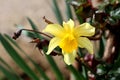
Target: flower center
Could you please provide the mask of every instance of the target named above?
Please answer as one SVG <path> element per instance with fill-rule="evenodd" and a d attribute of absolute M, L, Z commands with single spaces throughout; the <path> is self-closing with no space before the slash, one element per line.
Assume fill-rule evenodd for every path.
<path fill-rule="evenodd" d="M 71 33 L 67 34 L 66 34 L 60 42 L 59 47 L 63 49 L 62 50 L 66 52 L 67 53 L 71 53 L 72 51 L 77 49 L 78 45 L 78 43 L 76 39 L 73 34 L 69 34 Z"/>

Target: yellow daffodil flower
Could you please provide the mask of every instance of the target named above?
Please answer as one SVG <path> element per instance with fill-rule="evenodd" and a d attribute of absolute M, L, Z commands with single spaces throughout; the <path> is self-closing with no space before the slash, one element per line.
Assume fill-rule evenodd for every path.
<path fill-rule="evenodd" d="M 93 36 L 95 32 L 95 28 L 88 23 L 84 23 L 75 27 L 74 28 L 74 23 L 71 19 L 67 22 L 63 22 L 63 28 L 61 25 L 55 24 L 48 24 L 46 28 L 42 31 L 45 32 L 47 32 L 55 36 L 50 40 L 50 42 L 48 48 L 48 50 L 46 54 L 50 54 L 54 48 L 56 48 L 58 45 L 62 50 L 62 55 L 63 53 L 65 63 L 69 65 L 73 63 L 75 60 L 76 55 L 77 51 L 77 49 L 78 47 L 85 48 L 92 54 L 93 54 L 93 46 L 89 39 L 86 37 L 91 36 Z"/>

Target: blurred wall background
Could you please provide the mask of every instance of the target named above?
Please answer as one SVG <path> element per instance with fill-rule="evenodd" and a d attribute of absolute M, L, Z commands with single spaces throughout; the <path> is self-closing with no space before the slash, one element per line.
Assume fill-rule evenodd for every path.
<path fill-rule="evenodd" d="M 15 26 L 15 24 L 19 25 L 23 25 L 25 27 L 23 28 L 31 29 L 31 27 L 26 18 L 27 17 L 31 18 L 36 25 L 38 26 L 40 31 L 46 26 L 46 24 L 43 19 L 43 16 L 46 16 L 46 18 L 56 23 L 57 22 L 55 18 L 54 13 L 52 10 L 52 0 L 0 0 L 0 33 L 5 33 L 11 36 L 13 35 L 13 31 L 14 32 L 18 29 Z M 46 60 L 44 59 L 45 57 L 40 54 L 39 55 L 39 50 L 35 48 L 35 44 L 33 44 L 29 43 L 30 39 L 26 38 L 26 36 L 22 35 L 17 41 L 18 43 L 28 54 L 30 56 L 42 66 L 47 73 L 48 71 L 48 75 L 52 75 L 50 74 L 49 73 L 49 68 L 50 68 Z M 15 65 L 14 61 L 10 58 L 0 43 L 0 56 L 9 64 L 16 70 L 16 72 L 22 73 L 21 69 L 19 69 L 17 65 Z M 60 57 L 54 57 L 59 66 L 61 70 L 63 70 L 64 66 L 63 59 Z M 60 10 L 64 12 L 65 8 L 64 7 L 64 0 L 59 0 L 59 2 Z M 25 56 L 20 53 L 30 66 L 32 67 L 31 63 L 27 60 Z M 61 71 L 64 73 L 67 71 L 63 71 Z M 63 65 L 59 65 L 59 64 L 63 64 Z"/>

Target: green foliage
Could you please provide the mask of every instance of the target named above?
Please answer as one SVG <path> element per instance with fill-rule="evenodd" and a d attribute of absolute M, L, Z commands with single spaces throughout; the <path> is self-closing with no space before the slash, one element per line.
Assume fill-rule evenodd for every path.
<path fill-rule="evenodd" d="M 50 64 L 52 69 L 53 70 L 55 74 L 57 79 L 55 80 L 64 80 L 62 73 L 61 73 L 53 59 L 50 55 L 46 55 L 46 57 Z"/>
<path fill-rule="evenodd" d="M 33 22 L 30 18 L 27 18 L 27 19 L 29 22 L 33 30 L 38 31 L 39 31 L 38 28 Z M 34 38 L 38 37 L 38 38 L 42 39 L 42 38 L 38 33 L 32 35 L 35 35 Z M 30 33 L 29 32 L 29 34 L 30 34 Z M 31 32 L 31 34 L 32 34 L 32 33 Z"/>
<path fill-rule="evenodd" d="M 68 20 L 71 19 L 73 19 L 71 8 L 70 4 L 69 3 L 68 4 L 66 0 L 66 13 Z"/>
<path fill-rule="evenodd" d="M 39 79 L 35 74 L 25 62 L 15 49 L 11 46 L 9 42 L 4 38 L 2 34 L 0 34 L 0 41 L 1 41 L 3 46 L 12 58 L 16 63 L 17 64 L 23 69 L 26 74 L 29 74 L 27 75 L 31 77 L 31 79 L 35 80 L 39 80 Z"/>
<path fill-rule="evenodd" d="M 5 37 L 9 40 L 10 40 L 11 43 L 23 53 L 25 54 L 23 55 L 27 55 L 26 56 L 33 64 L 39 73 L 40 73 L 44 80 L 49 80 L 49 79 L 44 72 L 41 67 L 28 56 L 24 51 L 23 49 L 22 51 L 22 48 L 18 46 L 18 44 L 9 36 L 5 34 Z M 1 61 L 5 63 L 4 60 L 0 59 L 1 60 L 3 60 Z M 8 66 L 10 65 L 5 65 Z"/>
<path fill-rule="evenodd" d="M 67 66 L 70 71 L 72 72 L 76 79 L 77 80 L 85 80 L 85 79 L 82 74 L 83 73 L 78 72 L 72 65 L 68 66 Z"/>
<path fill-rule="evenodd" d="M 100 59 L 104 56 L 103 55 L 105 48 L 105 38 L 103 36 L 100 41 L 100 45 L 99 48 L 100 46 L 98 53 L 97 55 L 96 53 L 96 58 Z"/>
<path fill-rule="evenodd" d="M 120 76 L 120 63 L 119 65 L 120 59 L 120 50 L 119 52 L 120 46 L 120 42 L 119 44 L 120 39 L 119 34 L 120 36 L 120 27 L 119 29 L 120 23 L 120 0 L 110 0 L 107 2 L 103 2 L 99 7 L 95 8 L 93 7 L 91 3 L 86 0 L 66 0 L 65 5 L 66 3 L 66 19 L 74 19 L 74 15 L 71 13 L 74 12 L 78 22 L 81 24 L 85 22 L 90 22 L 96 29 L 95 35 L 92 37 L 87 37 L 90 39 L 94 41 L 95 40 L 99 46 L 99 49 L 95 51 L 95 56 L 91 55 L 87 55 L 88 52 L 84 49 L 82 49 L 82 48 L 78 50 L 78 56 L 76 59 L 79 63 L 78 69 L 74 68 L 74 66 L 70 65 L 69 67 L 67 64 L 66 69 L 68 69 L 70 71 L 70 75 L 72 73 L 76 80 L 119 80 Z M 50 80 L 49 78 L 42 68 L 33 60 L 27 54 L 16 42 L 18 41 L 14 41 L 9 35 L 0 33 L 0 41 L 7 53 L 14 61 L 23 71 L 31 80 Z M 0 78 L 0 80 L 23 80 L 20 75 L 17 74 L 14 69 L 10 66 L 0 57 L 0 71 L 4 74 L 5 78 L 5 79 Z M 55 61 L 51 55 L 48 55 L 44 54 L 46 59 L 50 65 L 53 72 L 56 78 L 56 80 L 65 80 L 64 75 L 65 74 L 62 74 Z M 39 32 L 38 28 L 33 21 L 29 18 L 27 18 L 28 22 L 30 23 L 31 27 L 33 30 L 33 32 L 29 31 L 30 30 L 26 31 L 28 35 L 27 36 L 31 38 L 39 38 L 40 40 L 44 40 L 44 37 L 37 32 L 38 30 Z M 57 0 L 52 0 L 53 4 L 53 6 L 52 7 L 56 17 L 57 20 L 61 25 L 63 21 L 62 12 L 63 11 L 60 11 L 58 4 L 59 1 Z M 105 52 L 107 46 L 105 46 L 111 43 L 106 42 L 112 37 L 108 37 L 112 35 L 113 37 L 114 35 L 112 44 L 113 43 L 110 47 L 115 47 L 115 51 L 112 52 L 113 55 L 110 54 L 110 58 L 109 58 L 105 61 L 103 61 L 104 52 Z M 18 50 L 26 56 L 28 60 L 32 63 L 37 71 L 37 73 L 33 70 L 30 67 L 20 55 L 18 52 Z M 44 47 L 41 43 L 40 48 L 41 49 L 42 49 L 44 53 L 48 50 L 47 49 L 46 44 Z M 110 33 L 109 36 L 107 35 L 108 31 Z M 71 7 L 73 7 L 74 10 L 72 11 Z M 93 77 L 89 76 L 91 75 L 95 76 Z M 59 52 L 60 50 L 55 49 Z M 38 46 L 37 46 L 38 48 L 40 47 Z M 112 49 L 114 48 L 109 48 Z M 1 74 L 0 76 L 1 78 Z"/>
<path fill-rule="evenodd" d="M 54 72 L 56 76 L 57 80 L 64 80 L 62 75 L 56 64 L 51 56 L 46 55 L 46 58 L 50 64 L 52 69 Z M 36 30 L 36 26 L 35 25 L 31 25 L 33 30 Z M 46 48 L 45 47 L 43 48 L 44 52 L 46 52 Z M 39 35 L 38 33 L 37 37 L 41 36 Z M 29 18 L 29 20 L 30 20 L 30 19 Z M 32 20 L 31 21 L 32 23 Z"/>
<path fill-rule="evenodd" d="M 2 71 L 6 77 L 10 80 L 20 80 L 22 79 L 18 79 L 20 78 L 15 75 L 17 74 L 14 74 L 6 69 L 1 65 L 0 66 L 0 71 Z"/>
<path fill-rule="evenodd" d="M 111 11 L 110 14 L 111 18 L 115 20 L 116 21 L 120 19 L 120 8 L 118 8 L 116 9 Z"/>
<path fill-rule="evenodd" d="M 56 17 L 58 22 L 61 24 L 62 24 L 63 20 L 60 10 L 58 6 L 57 0 L 52 0 L 53 4 L 53 7 L 52 7 Z"/>

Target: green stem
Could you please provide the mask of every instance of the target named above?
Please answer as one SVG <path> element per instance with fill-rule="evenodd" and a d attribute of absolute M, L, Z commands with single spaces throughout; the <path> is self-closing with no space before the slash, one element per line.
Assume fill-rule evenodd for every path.
<path fill-rule="evenodd" d="M 82 72 L 83 76 L 87 79 L 85 80 L 89 80 L 87 70 L 85 66 L 83 64 L 82 67 Z"/>

